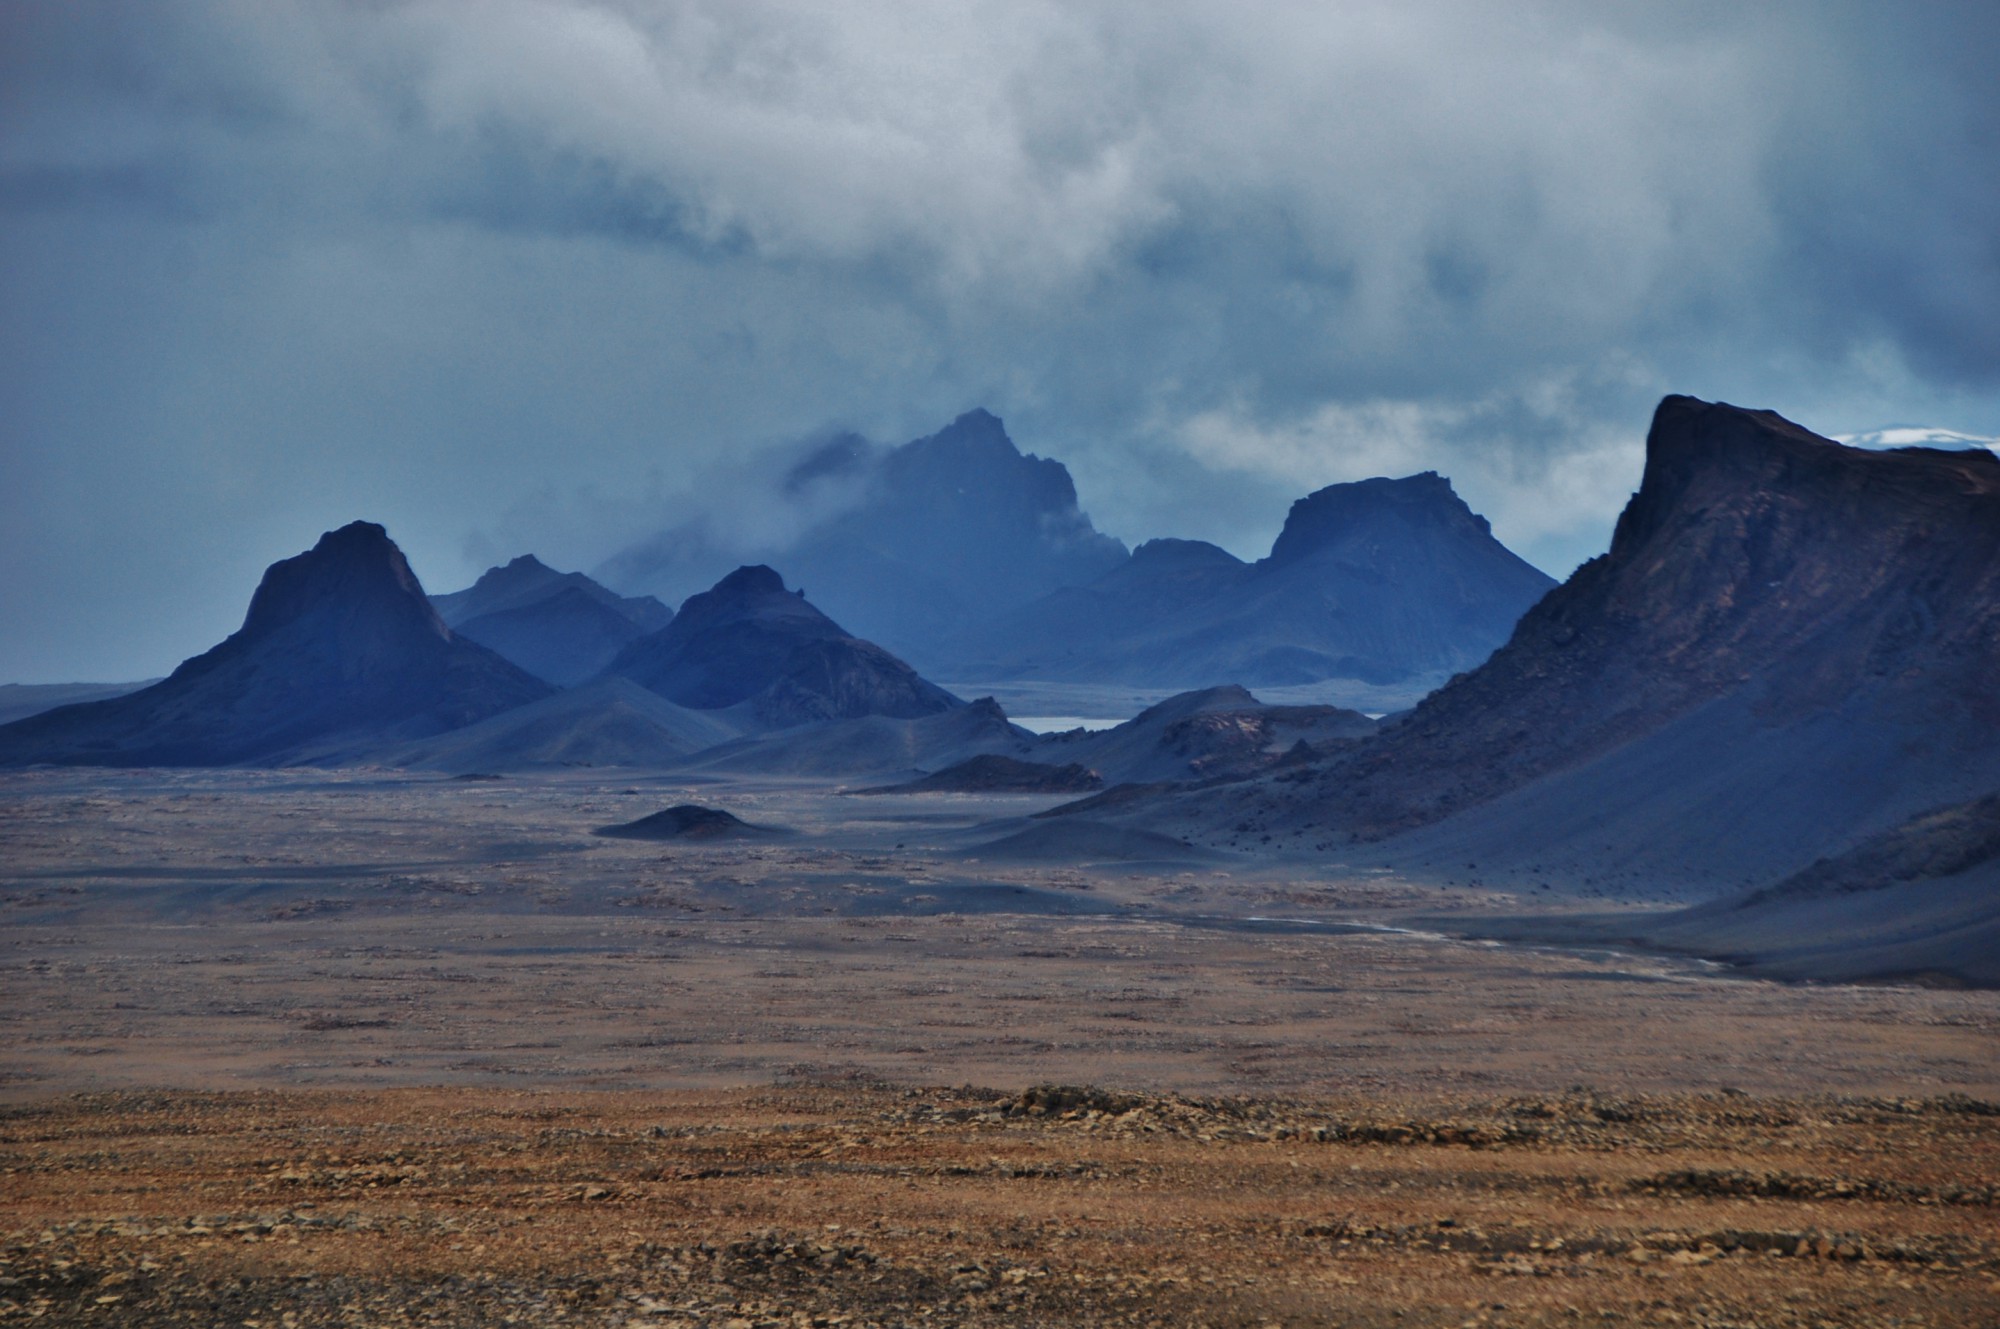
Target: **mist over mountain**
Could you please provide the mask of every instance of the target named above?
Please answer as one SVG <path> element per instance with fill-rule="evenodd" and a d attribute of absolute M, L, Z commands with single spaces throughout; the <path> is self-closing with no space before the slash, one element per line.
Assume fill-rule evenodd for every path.
<path fill-rule="evenodd" d="M 820 721 L 876 716 L 909 719 L 958 708 L 964 703 L 919 676 L 914 669 L 875 643 L 855 637 L 784 584 L 777 572 L 760 565 L 740 568 L 703 593 L 690 597 L 669 625 L 626 646 L 606 669 L 606 677 L 625 677 L 685 708 L 728 711 L 759 727 L 780 728 Z"/>
<path fill-rule="evenodd" d="M 1444 478 L 1429 471 L 1401 479 L 1381 478 L 1328 486 L 1294 503 L 1268 557 L 1248 565 L 1214 545 L 1186 540 L 1149 540 L 1122 565 L 1085 586 L 1065 588 L 962 634 L 946 648 L 959 676 L 1002 679 L 1023 677 L 1189 687 L 1225 683 L 1279 686 L 1343 677 L 1384 684 L 1428 675 L 1438 679 L 1477 664 L 1506 639 L 1520 615 L 1556 583 L 1502 546 Z"/>
<path fill-rule="evenodd" d="M 1372 853 L 1494 880 L 1545 874 L 1612 888 L 1631 879 L 1707 892 L 1766 883 L 1931 808 L 2000 789 L 2000 502 L 2000 460 L 1983 451 L 1860 451 L 1815 435 L 1775 414 L 1671 396 L 1659 405 L 1649 434 L 1644 481 L 1620 518 L 1611 548 L 1534 606 L 1488 663 L 1444 687 L 1376 738 L 1300 771 L 1191 799 L 1165 799 L 1150 815 L 1225 841 L 1271 836 L 1274 843 Z"/>
<path fill-rule="evenodd" d="M 581 573 L 559 573 L 527 554 L 484 573 L 470 589 L 430 597 L 442 618 L 455 632 L 489 647 L 541 679 L 567 687 L 599 674 L 628 642 L 668 624 L 673 611 L 652 596 L 622 597 Z"/>
<path fill-rule="evenodd" d="M 242 628 L 216 647 L 185 662 L 165 680 L 121 697 L 59 708 L 0 728 L 0 764 L 207 765 L 332 760 L 394 738 L 413 738 L 457 728 L 544 697 L 553 689 L 481 645 L 458 636 L 439 618 L 403 555 L 379 524 L 356 522 L 324 535 L 310 551 L 270 566 L 254 595 Z"/>
<path fill-rule="evenodd" d="M 720 568 L 757 560 L 775 566 L 857 634 L 932 669 L 945 636 L 1066 585 L 1083 584 L 1124 562 L 1124 544 L 1094 530 L 1063 463 L 1019 452 L 996 415 L 973 409 L 936 434 L 881 452 L 853 435 L 842 435 L 809 455 L 788 473 L 779 498 L 799 511 L 808 525 L 785 541 L 742 547 L 701 526 L 678 526 L 611 558 L 597 574 L 612 585 L 676 598 L 713 580 Z"/>

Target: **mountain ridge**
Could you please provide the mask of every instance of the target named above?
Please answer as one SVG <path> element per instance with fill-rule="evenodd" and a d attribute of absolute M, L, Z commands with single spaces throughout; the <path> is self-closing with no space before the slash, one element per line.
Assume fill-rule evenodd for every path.
<path fill-rule="evenodd" d="M 1145 542 L 1126 562 L 1088 585 L 1062 589 L 958 637 L 949 673 L 962 677 L 1082 680 L 1196 688 L 1225 682 L 1282 687 L 1344 677 L 1374 684 L 1433 680 L 1476 664 L 1503 642 L 1520 614 L 1556 583 L 1502 546 L 1442 475 L 1424 473 L 1328 485 L 1294 502 L 1268 556 L 1249 564 L 1204 541 L 1160 540 Z"/>
<path fill-rule="evenodd" d="M 1619 519 L 1610 548 L 1531 609 L 1489 662 L 1447 684 L 1374 739 L 1306 772 L 1152 809 L 1221 837 L 1258 834 L 1301 846 L 1380 842 L 1377 858 L 1407 863 L 1477 862 L 1483 874 L 1563 865 L 1582 878 L 1630 871 L 1712 892 L 1798 869 L 1846 836 L 1864 836 L 1922 808 L 2000 786 L 2000 701 L 1989 681 L 2000 664 L 2000 460 L 1979 452 L 1871 452 L 1842 447 L 1774 414 L 1670 395 L 1654 414 L 1643 482 Z"/>

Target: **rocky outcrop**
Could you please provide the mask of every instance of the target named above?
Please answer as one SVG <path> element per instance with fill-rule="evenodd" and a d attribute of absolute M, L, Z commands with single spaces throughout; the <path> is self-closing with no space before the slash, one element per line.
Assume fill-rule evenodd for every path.
<path fill-rule="evenodd" d="M 456 636 L 436 614 L 404 557 L 379 524 L 356 522 L 325 535 L 310 552 L 271 565 L 254 596 L 242 628 L 215 648 L 187 661 L 162 682 L 116 699 L 67 706 L 0 728 L 0 764 L 219 765 L 337 759 L 363 746 L 452 730 L 548 695 L 553 689 L 481 646 Z"/>

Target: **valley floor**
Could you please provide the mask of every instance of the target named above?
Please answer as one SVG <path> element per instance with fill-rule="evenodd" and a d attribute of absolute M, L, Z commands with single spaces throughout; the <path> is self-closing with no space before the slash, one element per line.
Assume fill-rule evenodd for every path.
<path fill-rule="evenodd" d="M 117 1094 L 53 1100 L 0 1117 L 0 1322 L 48 1324 L 756 1326 L 967 1325 L 1988 1325 L 2000 1284 L 1994 1228 L 2000 1137 L 1972 1100 L 1559 1095 L 1474 1100 L 1226 1099 L 800 1087 L 640 1095 L 478 1090 Z"/>
<path fill-rule="evenodd" d="M 380 772 L 35 772 L 0 776 L 0 1317 L 54 1323 L 811 1323 L 1511 1323 L 1974 1324 L 2000 1294 L 1992 1235 L 2000 1127 L 2000 992 L 1781 985 L 1669 958 L 1455 940 L 1434 929 L 1520 903 L 1393 878 L 1249 861 L 1077 865 L 986 862 L 976 846 L 1054 799 L 958 796 L 858 798 L 810 785 L 689 784 L 632 775 L 453 781 Z M 690 800 L 794 834 L 696 846 L 599 839 L 588 831 Z M 1038 1083 L 1088 1084 L 1119 1093 L 1029 1112 L 1005 1106 Z"/>

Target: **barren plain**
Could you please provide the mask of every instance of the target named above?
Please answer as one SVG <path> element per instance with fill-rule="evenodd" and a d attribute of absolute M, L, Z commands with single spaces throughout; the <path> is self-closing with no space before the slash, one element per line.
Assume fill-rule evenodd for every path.
<path fill-rule="evenodd" d="M 1668 957 L 1457 941 L 1452 919 L 1566 904 L 1278 861 L 992 863 L 973 849 L 1056 799 L 982 796 L 851 797 L 823 786 L 682 781 L 592 773 L 461 781 L 378 772 L 39 772 L 0 776 L 0 1319 L 78 1324 L 1278 1324 L 1655 1323 L 1988 1325 L 2000 1323 L 1994 1187 L 2000 1168 L 2000 993 L 1778 984 Z M 792 833 L 756 842 L 658 844 L 592 837 L 590 830 L 692 800 Z"/>

